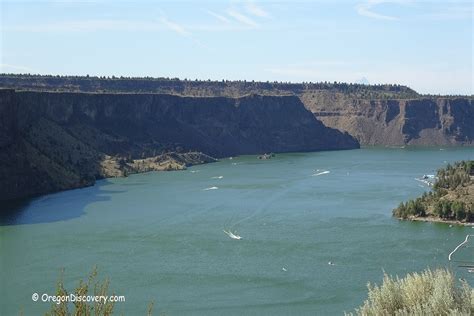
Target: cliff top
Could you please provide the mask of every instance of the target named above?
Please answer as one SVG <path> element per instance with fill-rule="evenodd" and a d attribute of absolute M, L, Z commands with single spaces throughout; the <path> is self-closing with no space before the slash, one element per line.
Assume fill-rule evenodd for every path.
<path fill-rule="evenodd" d="M 267 95 L 278 95 L 299 94 L 310 91 L 321 90 L 333 93 L 339 93 L 349 95 L 356 98 L 379 99 L 408 99 L 424 97 L 412 89 L 406 86 L 392 84 L 370 85 L 336 82 L 307 82 L 297 83 L 269 81 L 265 82 L 240 80 L 236 81 L 224 80 L 220 81 L 202 80 L 193 80 L 173 78 L 129 77 L 65 76 L 19 74 L 0 74 L 0 87 L 19 90 L 77 92 L 110 93 L 167 93 L 194 96 L 240 96 L 253 93 Z"/>

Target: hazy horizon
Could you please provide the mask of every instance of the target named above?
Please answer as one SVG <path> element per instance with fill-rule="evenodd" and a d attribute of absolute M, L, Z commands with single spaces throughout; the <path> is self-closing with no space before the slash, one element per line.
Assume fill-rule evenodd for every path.
<path fill-rule="evenodd" d="M 81 1 L 57 0 L 53 1 L 1 1 L 0 73 L 30 73 L 34 74 L 144 77 L 164 77 L 196 80 L 230 80 L 300 82 L 336 82 L 405 85 L 423 94 L 473 95 L 472 48 L 472 4 L 468 1 L 433 1 L 387 0 L 343 1 L 336 3 L 328 1 L 300 1 L 293 3 L 286 1 L 206 1 L 199 3 L 188 1 Z"/>

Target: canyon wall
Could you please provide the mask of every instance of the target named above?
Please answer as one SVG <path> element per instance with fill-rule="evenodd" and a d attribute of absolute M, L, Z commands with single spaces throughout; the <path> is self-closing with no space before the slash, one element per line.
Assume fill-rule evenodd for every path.
<path fill-rule="evenodd" d="M 251 95 L 239 98 L 223 97 L 185 97 L 163 94 L 113 94 L 37 92 L 29 91 L 17 92 L 8 89 L 0 90 L 0 200 L 12 199 L 90 185 L 97 179 L 113 176 L 122 176 L 129 173 L 156 170 L 182 169 L 187 165 L 213 161 L 213 157 L 222 157 L 245 154 L 259 154 L 267 152 L 285 152 L 328 150 L 359 148 L 358 142 L 348 134 L 325 126 L 294 96 L 271 96 Z"/>
<path fill-rule="evenodd" d="M 229 81 L 196 81 L 160 78 L 117 78 L 41 76 L 0 74 L 0 200 L 34 195 L 93 184 L 96 179 L 144 171 L 182 169 L 189 165 L 213 161 L 213 157 L 280 152 L 327 150 L 357 148 L 360 144 L 390 146 L 421 145 L 474 145 L 474 105 L 472 96 L 424 96 L 407 87 L 398 85 L 363 85 L 340 83 L 293 83 Z"/>
<path fill-rule="evenodd" d="M 251 94 L 282 96 L 295 96 L 327 126 L 348 132 L 359 140 L 362 145 L 402 146 L 407 145 L 473 145 L 474 141 L 472 125 L 474 113 L 473 96 L 433 96 L 421 95 L 408 87 L 399 85 L 368 85 L 324 82 L 316 83 L 260 82 L 248 81 L 206 81 L 159 78 L 147 78 L 62 76 L 16 75 L 0 74 L 0 87 L 13 88 L 18 90 L 83 92 L 104 93 L 162 93 L 185 96 L 219 97 L 232 97 L 236 98 Z"/>
<path fill-rule="evenodd" d="M 401 100 L 367 100 L 341 99 L 336 102 L 321 102 L 305 100 L 305 105 L 327 126 L 347 132 L 358 139 L 362 145 L 379 145 L 392 146 L 415 145 L 474 145 L 474 108 L 473 99 L 468 97 L 439 97 L 435 98 L 424 98 Z"/>

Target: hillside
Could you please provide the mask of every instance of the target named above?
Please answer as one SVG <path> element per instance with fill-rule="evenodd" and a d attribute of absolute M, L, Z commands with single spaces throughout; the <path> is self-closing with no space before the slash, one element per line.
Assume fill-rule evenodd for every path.
<path fill-rule="evenodd" d="M 410 219 L 414 220 L 425 219 L 449 221 L 455 221 L 463 223 L 470 223 L 474 222 L 474 161 L 462 161 L 452 165 L 448 164 L 445 168 L 439 169 L 437 173 L 437 179 L 433 187 L 433 191 L 424 194 L 420 197 L 401 204 L 393 211 L 393 215 L 401 219 Z"/>

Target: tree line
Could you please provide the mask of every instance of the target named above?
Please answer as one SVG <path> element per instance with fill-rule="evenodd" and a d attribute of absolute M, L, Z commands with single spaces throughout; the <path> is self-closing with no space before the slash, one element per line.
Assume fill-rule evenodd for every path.
<path fill-rule="evenodd" d="M 468 192 L 462 188 L 474 185 L 472 178 L 474 175 L 474 161 L 462 161 L 457 162 L 453 165 L 449 164 L 437 172 L 437 178 L 432 191 L 425 193 L 420 197 L 408 201 L 404 203 L 402 202 L 398 207 L 393 210 L 393 215 L 399 218 L 406 219 L 410 217 L 424 217 L 429 215 L 433 215 L 446 220 L 455 220 L 469 222 L 474 222 L 474 203 Z M 467 201 L 463 198 L 467 196 Z"/>

